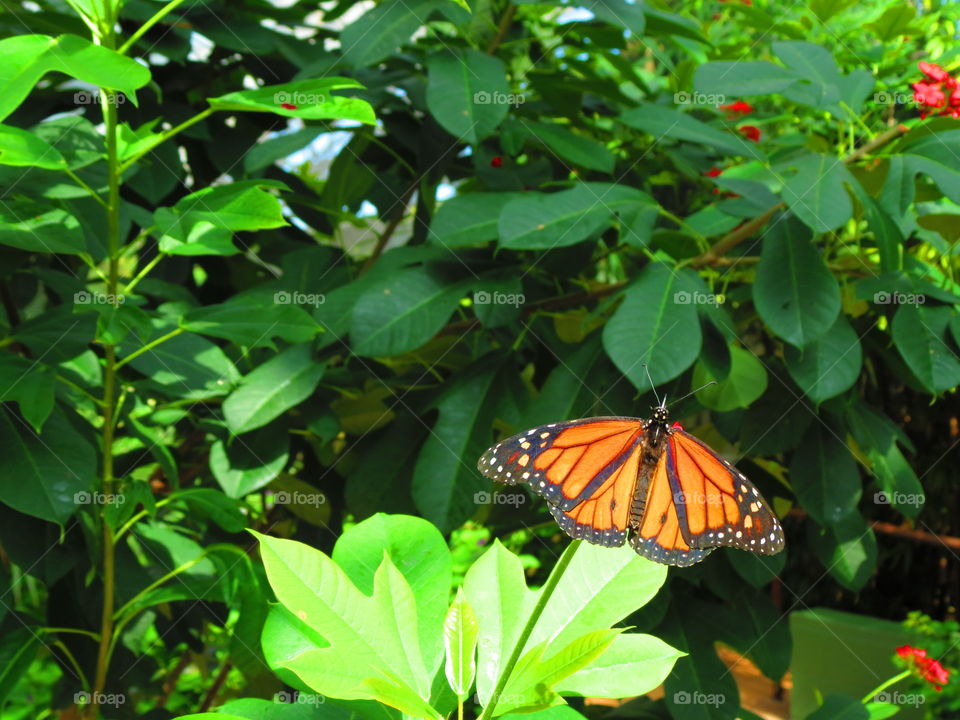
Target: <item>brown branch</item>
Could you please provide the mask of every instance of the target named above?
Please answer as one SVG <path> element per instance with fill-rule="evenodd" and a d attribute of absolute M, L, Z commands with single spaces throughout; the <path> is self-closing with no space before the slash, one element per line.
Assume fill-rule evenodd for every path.
<path fill-rule="evenodd" d="M 215 700 L 226 680 L 232 665 L 228 659 L 222 665 L 213 683 L 206 694 L 199 709 L 199 713 L 207 712 Z"/>
<path fill-rule="evenodd" d="M 396 217 L 388 224 L 379 238 L 372 254 L 365 262 L 359 272 L 359 276 L 368 271 L 373 264 L 383 252 L 388 242 L 405 216 L 409 202 L 420 183 L 419 176 L 410 186 L 404 194 L 398 201 L 401 206 L 400 210 Z"/>
<path fill-rule="evenodd" d="M 780 209 L 786 205 L 782 202 L 770 208 L 762 214 L 733 230 L 718 241 L 707 251 L 691 261 L 690 266 L 696 268 L 714 263 L 741 242 L 754 234 L 764 227 Z M 878 135 L 842 159 L 842 163 L 846 165 L 856 162 L 883 146 L 905 134 L 909 129 L 901 124 Z"/>
<path fill-rule="evenodd" d="M 486 50 L 487 54 L 494 54 L 499 47 L 507 33 L 516 11 L 516 5 L 510 2 L 500 19 L 496 35 L 493 37 Z"/>
<path fill-rule="evenodd" d="M 169 674 L 165 677 L 162 687 L 163 694 L 157 702 L 156 707 L 162 708 L 165 707 L 170 697 L 176 686 L 180 676 L 189 664 L 191 659 L 191 653 L 189 649 L 183 652 L 178 663 Z"/>
<path fill-rule="evenodd" d="M 960 538 L 952 536 L 938 534 L 918 529 L 883 521 L 870 520 L 869 522 L 873 530 L 881 534 L 906 539 L 917 542 L 960 551 Z M 795 507 L 788 512 L 787 516 L 803 519 L 807 518 L 808 514 L 805 510 Z"/>

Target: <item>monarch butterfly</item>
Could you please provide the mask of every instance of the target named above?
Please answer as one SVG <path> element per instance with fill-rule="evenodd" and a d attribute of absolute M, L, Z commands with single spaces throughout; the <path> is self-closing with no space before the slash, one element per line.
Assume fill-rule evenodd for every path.
<path fill-rule="evenodd" d="M 648 420 L 626 417 L 594 417 L 536 427 L 513 436 L 488 449 L 477 463 L 481 474 L 506 484 L 524 483 L 547 500 L 552 514 L 566 534 L 603 546 L 622 546 L 630 530 L 629 543 L 638 554 L 664 565 L 689 566 L 702 560 L 717 547 L 729 546 L 762 554 L 776 554 L 785 547 L 782 527 L 757 489 L 741 472 L 677 423 L 669 424 L 665 397 Z"/>

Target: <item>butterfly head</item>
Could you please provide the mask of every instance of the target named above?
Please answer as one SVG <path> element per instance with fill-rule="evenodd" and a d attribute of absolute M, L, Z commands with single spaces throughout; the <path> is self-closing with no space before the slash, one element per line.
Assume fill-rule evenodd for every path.
<path fill-rule="evenodd" d="M 669 413 L 666 407 L 665 402 L 666 398 L 664 398 L 664 402 L 660 405 L 652 408 L 652 418 L 655 423 L 663 425 L 666 425 L 668 421 Z"/>

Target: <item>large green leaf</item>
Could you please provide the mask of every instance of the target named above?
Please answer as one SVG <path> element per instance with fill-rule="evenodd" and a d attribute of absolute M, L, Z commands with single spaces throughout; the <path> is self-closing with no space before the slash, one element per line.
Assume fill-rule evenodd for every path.
<path fill-rule="evenodd" d="M 724 132 L 694 118 L 688 114 L 674 109 L 646 103 L 638 107 L 628 110 L 619 117 L 620 121 L 629 126 L 650 133 L 656 141 L 667 138 L 708 145 L 730 154 L 741 155 L 751 158 L 757 157 L 759 152 L 754 144 L 744 140 L 732 132 Z"/>
<path fill-rule="evenodd" d="M 0 434 L 5 438 L 4 451 L 0 459 L 0 501 L 23 513 L 62 525 L 79 507 L 96 499 L 89 491 L 94 485 L 97 466 L 97 454 L 93 445 L 59 411 L 54 411 L 45 422 L 43 432 L 38 435 L 26 423 L 7 408 L 0 408 Z"/>
<path fill-rule="evenodd" d="M 788 165 L 796 171 L 784 183 L 782 197 L 794 214 L 815 232 L 825 232 L 838 228 L 849 220 L 852 214 L 852 203 L 844 186 L 845 182 L 854 183 L 844 164 L 838 158 L 819 154 L 810 154 Z"/>
<path fill-rule="evenodd" d="M 928 307 L 911 304 L 902 304 L 897 310 L 892 321 L 892 336 L 897 349 L 910 369 L 920 382 L 934 394 L 953 388 L 960 383 L 960 360 L 947 342 L 946 329 L 955 312 L 951 307 Z"/>
<path fill-rule="evenodd" d="M 249 297 L 234 297 L 220 304 L 208 305 L 189 311 L 181 321 L 181 326 L 193 332 L 226 339 L 251 348 L 261 346 L 273 347 L 272 339 L 278 337 L 290 343 L 305 343 L 311 340 L 321 329 L 317 322 L 303 309 L 284 301 L 290 297 L 290 293 L 277 293 L 273 296 L 274 302 L 269 303 Z"/>
<path fill-rule="evenodd" d="M 426 97 L 427 107 L 440 125 L 456 138 L 472 145 L 491 134 L 508 113 L 510 104 L 517 104 L 522 101 L 510 95 L 505 66 L 499 58 L 473 49 L 443 51 L 429 59 Z"/>
<path fill-rule="evenodd" d="M 330 647 L 311 649 L 283 663 L 315 691 L 328 696 L 343 699 L 373 699 L 397 708 L 408 714 L 432 720 L 439 717 L 428 703 L 431 677 L 424 663 L 417 635 L 416 604 L 409 583 L 385 555 L 374 577 L 372 597 L 365 595 L 351 583 L 344 571 L 327 556 L 301 543 L 257 534 L 268 579 L 278 601 L 329 642 Z"/>
<path fill-rule="evenodd" d="M 869 581 L 876 569 L 877 561 L 877 542 L 872 528 L 858 512 L 854 511 L 829 527 L 817 530 L 813 536 L 812 547 L 823 565 L 842 586 L 854 592 L 858 591 Z"/>
<path fill-rule="evenodd" d="M 693 303 L 695 287 L 691 278 L 692 271 L 686 269 L 676 272 L 664 263 L 651 263 L 641 273 L 637 280 L 627 289 L 623 302 L 605 327 L 603 333 L 603 343 L 609 357 L 640 391 L 648 390 L 650 386 L 644 364 L 648 366 L 653 383 L 657 385 L 679 376 L 696 360 L 700 352 L 702 336 L 696 307 Z"/>
<path fill-rule="evenodd" d="M 388 356 L 402 354 L 416 349 L 431 339 L 443 327 L 468 287 L 460 278 L 450 276 L 445 266 L 426 264 L 400 270 L 367 287 L 352 307 L 350 334 L 352 348 L 357 354 L 367 356 Z"/>
<path fill-rule="evenodd" d="M 840 310 L 840 294 L 837 282 L 824 263 L 811 238 L 811 231 L 792 215 L 777 216 L 764 236 L 759 264 L 753 290 L 754 302 L 761 317 L 773 332 L 794 346 L 801 348 L 825 334 L 835 323 Z"/>
<path fill-rule="evenodd" d="M 673 668 L 674 662 L 684 654 L 656 637 L 644 634 L 632 633 L 617 636 L 606 652 L 587 666 L 558 683 L 557 688 L 560 693 L 592 697 L 617 698 L 638 696 L 649 692 L 661 684 Z"/>
<path fill-rule="evenodd" d="M 31 362 L 17 355 L 7 353 L 0 356 L 0 401 L 18 403 L 22 416 L 39 434 L 42 430 L 42 426 L 54 408 L 54 395 L 55 377 L 52 369 L 36 362 Z"/>
<path fill-rule="evenodd" d="M 30 132 L 12 126 L 0 125 L 0 164 L 14 166 L 36 167 L 45 169 L 56 170 L 66 169 L 67 165 L 66 161 L 62 154 L 54 147 L 41 138 Z"/>
<path fill-rule="evenodd" d="M 766 370 L 762 362 L 751 352 L 736 345 L 730 345 L 729 350 L 731 363 L 727 376 L 714 384 L 704 387 L 696 393 L 696 397 L 705 407 L 722 412 L 749 406 L 766 391 L 768 379 Z M 694 368 L 693 386 L 700 387 L 716 379 L 704 363 L 698 363 Z"/>
<path fill-rule="evenodd" d="M 27 200 L 8 200 L 0 204 L 0 243 L 31 252 L 70 254 L 82 254 L 88 251 L 79 220 L 65 210 Z"/>
<path fill-rule="evenodd" d="M 700 94 L 717 94 L 731 98 L 780 93 L 797 82 L 798 76 L 792 71 L 767 61 L 734 60 L 707 62 L 697 67 L 694 76 L 694 87 Z"/>
<path fill-rule="evenodd" d="M 850 450 L 832 428 L 824 426 L 821 420 L 810 425 L 794 455 L 790 467 L 790 475 L 794 492 L 805 510 L 820 524 L 829 527 L 854 511 L 860 498 L 862 490 L 856 463 Z"/>
<path fill-rule="evenodd" d="M 498 219 L 505 204 L 516 196 L 511 193 L 466 193 L 461 195 L 457 195 L 443 203 L 432 220 L 429 237 L 431 242 L 448 247 L 455 247 L 483 243 L 498 238 Z"/>
<path fill-rule="evenodd" d="M 263 428 L 240 437 L 235 437 L 226 442 L 220 439 L 214 442 L 210 450 L 210 469 L 222 489 L 229 497 L 240 498 L 267 485 L 282 472 L 289 459 L 289 442 L 286 429 L 275 425 L 269 425 Z"/>
<path fill-rule="evenodd" d="M 601 143 L 585 136 L 576 134 L 570 130 L 558 124 L 529 121 L 524 121 L 523 126 L 536 138 L 542 142 L 560 158 L 568 162 L 575 168 L 584 168 L 605 173 L 613 173 L 615 159 L 612 153 Z"/>
<path fill-rule="evenodd" d="M 279 85 L 266 86 L 251 90 L 237 91 L 207 100 L 214 110 L 266 112 L 284 116 L 315 120 L 322 119 L 352 120 L 372 125 L 376 120 L 373 109 L 366 100 L 334 94 L 336 90 L 364 89 L 363 85 L 353 79 L 338 77 L 326 77 L 303 80 Z"/>
<path fill-rule="evenodd" d="M 461 701 L 468 695 L 476 675 L 476 649 L 479 631 L 475 613 L 465 597 L 461 586 L 449 609 L 444 624 L 444 642 L 446 655 L 445 672 L 450 687 Z"/>
<path fill-rule="evenodd" d="M 245 376 L 238 387 L 224 400 L 223 411 L 228 428 L 235 434 L 241 434 L 265 425 L 312 394 L 324 373 L 325 365 L 314 360 L 310 346 L 303 344 L 293 346 L 272 358 Z"/>
<path fill-rule="evenodd" d="M 348 25 L 342 32 L 340 38 L 345 60 L 355 67 L 371 66 L 388 56 L 400 46 L 408 41 L 415 31 L 422 26 L 433 10 L 446 0 L 387 0 L 372 8 Z"/>
<path fill-rule="evenodd" d="M 97 86 L 119 90 L 125 94 L 136 104 L 135 90 L 150 82 L 150 71 L 143 65 L 112 50 L 75 35 L 62 35 L 56 38 L 33 34 L 15 36 L 0 40 L 0 55 L 5 59 L 0 71 L 0 122 L 10 115 L 28 95 L 34 86 L 47 72 L 56 71 Z"/>
<path fill-rule="evenodd" d="M 801 351 L 789 345 L 785 351 L 786 366 L 790 374 L 808 397 L 818 404 L 849 389 L 859 377 L 862 361 L 862 351 L 859 339 L 847 321 L 845 316 L 841 313 L 832 327 L 820 338 L 807 344 Z"/>

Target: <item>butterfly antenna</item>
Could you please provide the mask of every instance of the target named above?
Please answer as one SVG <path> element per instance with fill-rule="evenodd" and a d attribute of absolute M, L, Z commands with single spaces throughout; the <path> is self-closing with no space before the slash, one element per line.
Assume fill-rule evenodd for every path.
<path fill-rule="evenodd" d="M 717 380 L 713 380 L 688 393 L 679 399 L 674 401 L 671 405 L 678 403 L 703 389 L 712 385 L 717 384 Z"/>
<path fill-rule="evenodd" d="M 651 386 L 651 389 L 659 406 L 664 406 L 665 398 L 663 403 L 661 401 L 657 394 L 652 378 L 650 374 L 648 365 L 646 363 L 642 363 Z"/>

